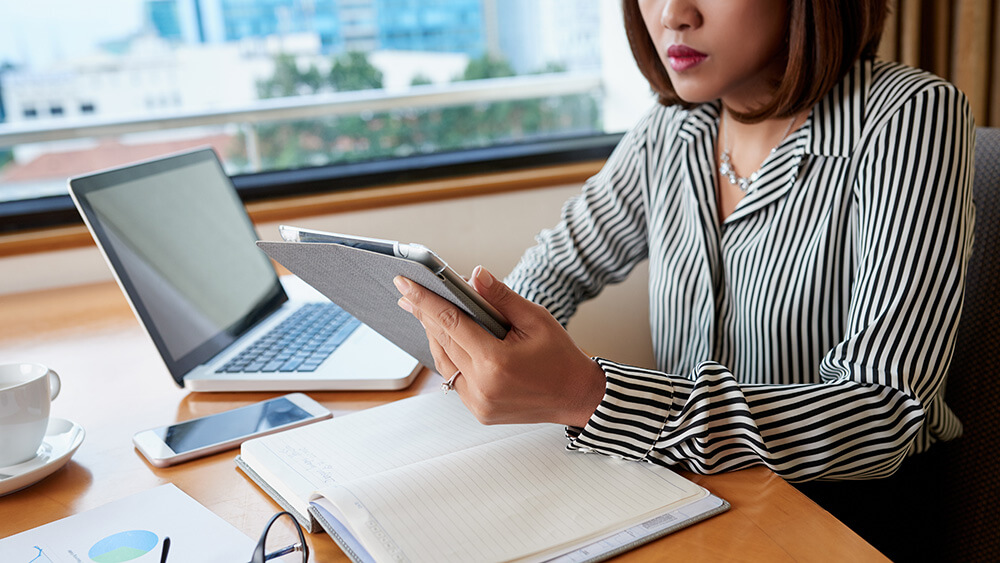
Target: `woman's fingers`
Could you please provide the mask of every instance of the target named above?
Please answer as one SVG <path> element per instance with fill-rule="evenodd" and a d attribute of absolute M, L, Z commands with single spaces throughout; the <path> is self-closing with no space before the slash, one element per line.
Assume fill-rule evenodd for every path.
<path fill-rule="evenodd" d="M 447 379 L 460 369 L 462 373 L 454 383 L 463 401 L 476 418 L 485 424 L 526 422 L 554 422 L 579 426 L 585 424 L 603 396 L 605 379 L 602 369 L 577 347 L 570 336 L 548 311 L 515 293 L 482 268 L 477 268 L 472 279 L 476 290 L 511 322 L 512 328 L 505 339 L 499 340 L 450 302 L 409 280 L 398 278 L 393 281 L 402 294 L 398 305 L 413 314 L 424 326 L 438 370 Z"/>
<path fill-rule="evenodd" d="M 455 342 L 446 326 L 455 326 L 465 315 L 450 303 L 422 287 L 402 277 L 398 277 L 393 281 L 403 295 L 399 300 L 399 306 L 411 313 L 420 321 L 425 330 L 430 350 L 435 361 L 435 368 L 444 378 L 449 378 L 464 365 L 468 365 L 470 355 L 459 345 Z M 432 308 L 430 312 L 424 309 Z M 429 300 L 428 295 L 432 296 Z"/>
<path fill-rule="evenodd" d="M 412 314 L 422 323 L 429 336 L 433 336 L 450 356 L 458 347 L 467 352 L 465 358 L 477 352 L 490 343 L 490 339 L 497 340 L 470 317 L 450 302 L 421 286 L 405 278 L 398 276 L 393 281 L 402 295 L 398 304 Z"/>
<path fill-rule="evenodd" d="M 428 344 L 435 361 L 435 368 L 438 373 L 446 379 L 456 372 L 460 370 L 458 366 L 434 335 L 427 333 Z"/>

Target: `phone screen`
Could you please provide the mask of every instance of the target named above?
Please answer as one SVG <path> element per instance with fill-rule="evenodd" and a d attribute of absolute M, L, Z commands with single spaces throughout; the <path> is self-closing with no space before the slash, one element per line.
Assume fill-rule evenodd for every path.
<path fill-rule="evenodd" d="M 311 418 L 309 413 L 286 398 L 280 397 L 275 399 L 235 409 L 229 411 L 153 430 L 173 452 L 180 454 L 218 443 L 254 434 Z"/>

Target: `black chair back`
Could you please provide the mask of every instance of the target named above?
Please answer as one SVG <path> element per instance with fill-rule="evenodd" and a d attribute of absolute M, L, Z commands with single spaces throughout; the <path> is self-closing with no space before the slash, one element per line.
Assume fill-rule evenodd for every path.
<path fill-rule="evenodd" d="M 976 216 L 974 249 L 969 266 L 965 298 L 956 347 L 946 389 L 946 401 L 963 423 L 964 433 L 960 439 L 937 446 L 943 446 L 942 499 L 945 506 L 944 515 L 926 514 L 927 518 L 938 520 L 942 523 L 942 547 L 949 560 L 967 562 L 1000 562 L 1000 306 L 1000 183 L 1000 128 L 978 128 L 977 133 L 974 190 Z"/>

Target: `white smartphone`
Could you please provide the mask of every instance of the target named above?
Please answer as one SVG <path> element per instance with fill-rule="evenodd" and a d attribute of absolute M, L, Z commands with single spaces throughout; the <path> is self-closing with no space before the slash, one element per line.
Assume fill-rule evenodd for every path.
<path fill-rule="evenodd" d="M 219 413 L 139 432 L 133 436 L 133 445 L 155 467 L 165 467 L 237 447 L 245 440 L 291 428 L 332 417 L 332 412 L 302 393 L 293 393 L 261 402 Z"/>
<path fill-rule="evenodd" d="M 279 233 L 283 240 L 293 242 L 307 242 L 334 243 L 406 259 L 420 263 L 427 267 L 436 275 L 449 281 L 491 317 L 506 331 L 511 327 L 509 321 L 477 292 L 468 282 L 435 253 L 425 246 L 417 244 L 320 231 L 284 225 L 279 225 Z"/>

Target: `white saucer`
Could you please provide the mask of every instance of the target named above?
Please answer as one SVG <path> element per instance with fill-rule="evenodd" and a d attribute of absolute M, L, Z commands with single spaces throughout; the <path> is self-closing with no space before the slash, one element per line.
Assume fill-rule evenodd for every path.
<path fill-rule="evenodd" d="M 66 464 L 81 444 L 85 435 L 84 429 L 76 423 L 61 418 L 50 418 L 43 442 L 34 458 L 21 463 L 5 467 L 0 467 L 0 496 L 15 492 L 33 484 L 45 478 Z M 3 474 L 11 477 L 2 478 Z"/>

